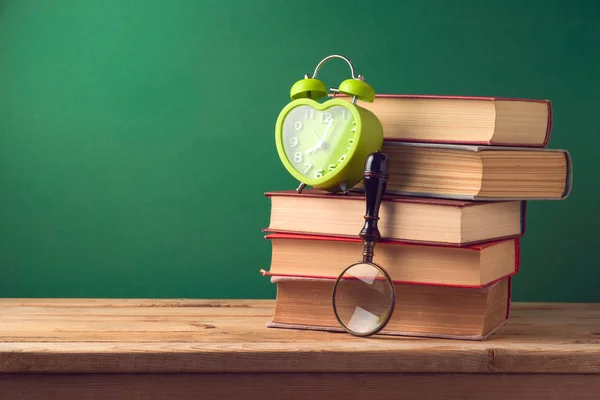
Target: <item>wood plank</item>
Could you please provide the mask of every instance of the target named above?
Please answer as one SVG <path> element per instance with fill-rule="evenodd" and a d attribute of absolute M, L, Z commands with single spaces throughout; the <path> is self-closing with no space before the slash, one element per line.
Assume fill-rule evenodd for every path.
<path fill-rule="evenodd" d="M 476 342 L 442 339 L 387 337 L 358 338 L 342 333 L 273 329 L 264 328 L 272 316 L 273 300 L 231 300 L 59 299 L 2 299 L 0 303 L 0 372 L 16 373 L 20 372 L 139 373 L 154 372 L 377 372 L 560 373 L 600 373 L 600 304 L 514 304 L 510 321 L 486 341 Z"/>
<path fill-rule="evenodd" d="M 92 344 L 69 343 L 52 345 L 45 343 L 30 344 L 26 347 L 15 343 L 5 343 L 0 346 L 0 371 L 13 373 L 24 372 L 112 373 L 211 372 L 432 372 L 486 373 L 587 373 L 600 374 L 600 350 L 586 351 L 557 347 L 539 349 L 533 345 L 528 348 L 502 349 L 494 347 L 474 349 L 467 345 L 455 344 L 416 346 L 409 342 L 393 348 L 360 344 L 332 343 L 331 348 L 306 343 L 285 348 L 267 343 L 258 346 L 241 343 L 188 344 L 170 343 Z"/>
<path fill-rule="evenodd" d="M 600 392 L 600 375 L 504 374 L 389 374 L 344 373 L 320 374 L 316 373 L 270 374 L 257 373 L 239 374 L 215 374 L 28 374 L 14 375 L 0 374 L 0 391 L 5 399 L 17 399 L 28 400 L 51 399 L 72 400 L 84 398 L 88 400 L 108 400 L 119 399 L 184 400 L 193 399 L 262 400 L 266 398 L 295 400 L 320 398 L 349 400 L 354 399 L 387 400 L 391 398 L 429 400 L 472 399 L 501 400 L 508 398 L 525 398 L 530 400 L 597 399 Z"/>

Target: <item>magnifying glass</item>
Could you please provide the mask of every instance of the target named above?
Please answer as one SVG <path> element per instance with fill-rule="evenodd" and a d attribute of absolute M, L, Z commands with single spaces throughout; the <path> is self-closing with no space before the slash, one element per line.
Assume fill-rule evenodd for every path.
<path fill-rule="evenodd" d="M 375 244 L 381 238 L 378 226 L 380 204 L 385 191 L 388 177 L 387 168 L 388 157 L 384 153 L 377 151 L 366 158 L 363 176 L 363 183 L 366 201 L 366 210 L 364 225 L 359 235 L 363 243 L 362 260 L 348 266 L 339 275 L 334 285 L 333 292 L 333 308 L 337 320 L 346 331 L 356 336 L 370 336 L 382 330 L 390 320 L 393 312 L 396 298 L 393 282 L 385 269 L 373 262 Z"/>

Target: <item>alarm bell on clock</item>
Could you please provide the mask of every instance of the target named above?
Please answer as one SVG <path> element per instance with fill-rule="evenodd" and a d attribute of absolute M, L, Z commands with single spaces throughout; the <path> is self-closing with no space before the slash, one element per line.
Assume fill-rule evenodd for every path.
<path fill-rule="evenodd" d="M 275 133 L 277 152 L 284 166 L 290 174 L 300 182 L 297 190 L 300 194 L 307 185 L 334 193 L 341 192 L 347 194 L 349 189 L 361 181 L 366 158 L 370 154 L 381 149 L 383 142 L 383 129 L 380 121 L 373 113 L 357 104 L 357 100 L 371 102 L 375 101 L 375 93 L 372 87 L 364 81 L 363 75 L 356 75 L 352 64 L 346 57 L 339 55 L 332 55 L 322 59 L 316 67 L 312 77 L 307 74 L 293 85 L 290 91 L 291 102 L 282 109 L 277 119 Z M 339 58 L 347 62 L 350 67 L 352 77 L 343 81 L 337 89 L 331 89 L 333 98 L 321 103 L 317 101 L 328 95 L 325 84 L 316 77 L 323 64 L 334 58 Z M 336 93 L 347 95 L 348 99 L 336 98 Z"/>

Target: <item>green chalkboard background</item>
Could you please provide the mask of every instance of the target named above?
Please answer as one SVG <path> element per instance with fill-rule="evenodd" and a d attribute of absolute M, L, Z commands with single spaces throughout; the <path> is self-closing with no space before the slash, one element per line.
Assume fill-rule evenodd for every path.
<path fill-rule="evenodd" d="M 260 230 L 269 223 L 269 204 L 264 191 L 295 188 L 297 183 L 286 173 L 275 155 L 273 128 L 278 111 L 289 101 L 289 88 L 324 57 L 335 52 L 346 55 L 379 93 L 406 93 L 507 96 L 551 99 L 554 107 L 554 130 L 549 146 L 569 149 L 574 161 L 574 188 L 566 201 L 529 202 L 528 230 L 522 244 L 522 268 L 514 283 L 515 301 L 600 301 L 599 206 L 600 100 L 600 3 L 596 1 L 398 1 L 130 0 L 0 0 L 0 297 L 135 297 L 272 298 L 276 290 L 258 271 L 269 266 L 271 248 Z M 331 87 L 348 77 L 347 65 L 335 59 L 324 67 L 319 76 Z"/>

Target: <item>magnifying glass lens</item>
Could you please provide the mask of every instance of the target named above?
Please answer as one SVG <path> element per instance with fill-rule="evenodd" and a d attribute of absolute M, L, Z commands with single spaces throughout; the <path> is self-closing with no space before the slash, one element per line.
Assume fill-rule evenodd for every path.
<path fill-rule="evenodd" d="M 362 262 L 351 265 L 341 274 L 336 282 L 333 295 L 334 311 L 339 322 L 346 330 L 356 335 L 365 336 L 375 333 L 384 327 L 389 320 L 394 309 L 395 297 L 393 284 L 387 274 L 380 267 L 370 263 Z"/>

